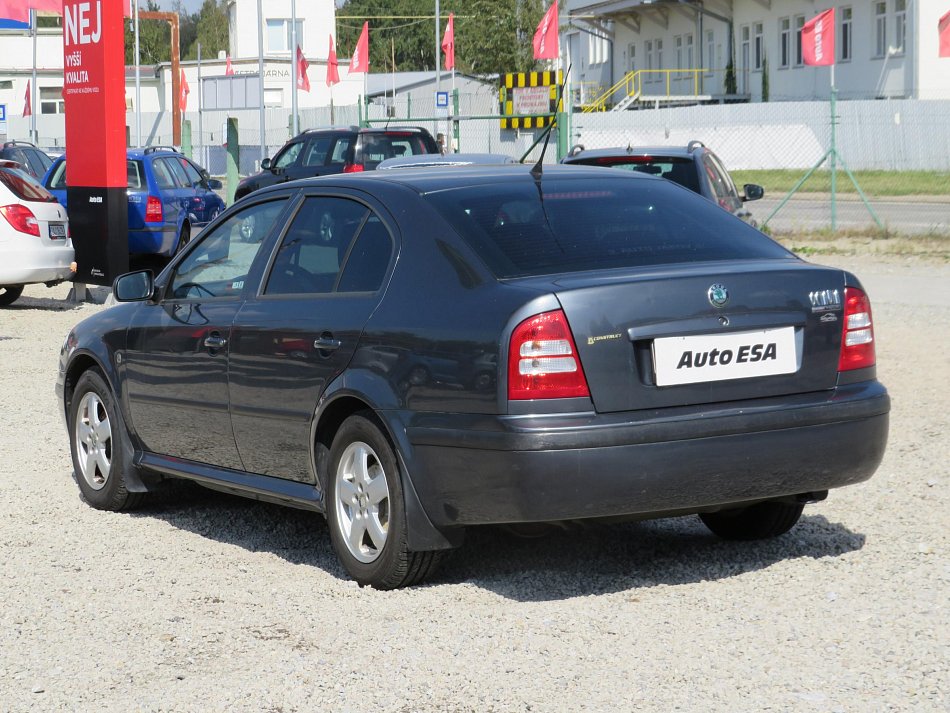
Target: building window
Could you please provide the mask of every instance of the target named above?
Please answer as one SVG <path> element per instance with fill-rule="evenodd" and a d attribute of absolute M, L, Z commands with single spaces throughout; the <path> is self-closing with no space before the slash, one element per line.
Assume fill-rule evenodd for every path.
<path fill-rule="evenodd" d="M 653 44 L 653 40 L 648 40 L 644 42 L 645 50 L 645 55 L 647 64 L 646 69 L 650 70 L 654 69 Z M 646 79 L 650 79 L 649 75 Z"/>
<path fill-rule="evenodd" d="M 65 114 L 65 105 L 62 93 L 62 88 L 56 87 L 40 87 L 40 114 Z"/>
<path fill-rule="evenodd" d="M 607 38 L 590 34 L 588 34 L 588 56 L 590 65 L 602 64 L 607 61 L 608 57 L 607 45 L 608 41 Z"/>
<path fill-rule="evenodd" d="M 845 62 L 850 61 L 852 56 L 852 9 L 844 6 L 841 10 L 841 24 L 840 61 Z"/>
<path fill-rule="evenodd" d="M 680 70 L 684 68 L 683 59 L 683 40 L 682 36 L 674 36 L 674 42 L 676 58 L 676 69 Z"/>
<path fill-rule="evenodd" d="M 685 35 L 686 59 L 687 68 L 692 69 L 694 68 L 693 39 L 693 35 L 690 33 Z"/>
<path fill-rule="evenodd" d="M 803 66 L 802 37 L 802 31 L 805 21 L 804 16 L 796 16 L 794 19 L 794 23 L 796 39 L 795 59 L 794 66 L 799 67 Z"/>
<path fill-rule="evenodd" d="M 754 70 L 761 70 L 763 62 L 764 54 L 763 23 L 756 23 L 753 25 L 754 39 Z"/>
<path fill-rule="evenodd" d="M 288 53 L 292 51 L 292 24 L 290 19 L 270 19 L 266 19 L 268 50 L 269 52 Z M 297 19 L 296 24 L 297 44 L 304 50 L 303 33 L 303 19 Z"/>
<path fill-rule="evenodd" d="M 780 35 L 779 68 L 788 68 L 790 64 L 791 38 L 791 19 L 786 17 L 779 20 Z"/>
<path fill-rule="evenodd" d="M 628 71 L 632 72 L 636 71 L 636 43 L 632 43 L 628 45 Z"/>
<path fill-rule="evenodd" d="M 663 69 L 663 43 L 662 39 L 658 39 L 655 41 L 656 53 L 656 69 Z"/>
<path fill-rule="evenodd" d="M 903 54 L 905 50 L 906 32 L 906 0 L 895 0 L 895 54 Z"/>
<path fill-rule="evenodd" d="M 887 41 L 886 2 L 880 1 L 874 3 L 875 41 L 875 52 L 874 56 L 878 58 L 883 57 L 887 54 Z"/>
<path fill-rule="evenodd" d="M 716 68 L 715 51 L 715 35 L 713 30 L 706 30 L 706 67 L 707 73 L 711 73 Z"/>

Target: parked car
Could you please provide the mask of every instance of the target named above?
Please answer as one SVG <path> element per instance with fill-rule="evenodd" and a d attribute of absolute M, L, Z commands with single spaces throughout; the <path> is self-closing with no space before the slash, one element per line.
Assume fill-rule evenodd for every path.
<path fill-rule="evenodd" d="M 586 150 L 580 145 L 574 147 L 561 163 L 613 167 L 654 175 L 673 181 L 705 197 L 754 226 L 758 225 L 745 206 L 746 202 L 761 199 L 764 195 L 764 188 L 755 184 L 744 184 L 744 193 L 740 196 L 730 175 L 719 158 L 699 141 L 693 140 L 685 147 L 672 146 L 611 148 Z"/>
<path fill-rule="evenodd" d="M 169 256 L 182 249 L 192 237 L 225 209 L 225 202 L 216 192 L 223 187 L 221 181 L 211 178 L 206 170 L 171 147 L 152 146 L 144 149 L 127 149 L 129 253 L 134 254 L 156 254 Z M 63 205 L 67 206 L 66 156 L 64 155 L 52 163 L 43 180 L 45 187 L 58 198 Z"/>
<path fill-rule="evenodd" d="M 882 458 L 887 438 L 889 397 L 876 376 L 871 306 L 859 280 L 848 271 L 808 264 L 760 232 L 678 185 L 638 173 L 560 166 L 505 165 L 373 172 L 296 182 L 259 191 L 231 207 L 156 278 L 148 270 L 123 275 L 113 285 L 118 305 L 82 321 L 69 333 L 61 353 L 57 386 L 81 496 L 96 509 L 121 510 L 137 506 L 162 477 L 183 478 L 229 492 L 323 512 L 340 562 L 356 581 L 383 589 L 408 585 L 430 576 L 444 550 L 460 545 L 466 526 L 608 518 L 638 519 L 695 513 L 718 536 L 745 539 L 779 536 L 797 523 L 805 504 L 823 499 L 829 489 L 869 479 Z"/>
<path fill-rule="evenodd" d="M 503 154 L 481 153 L 434 153 L 409 156 L 403 156 L 384 160 L 376 166 L 377 170 L 435 167 L 451 167 L 481 165 L 495 165 L 517 163 L 512 157 Z"/>
<path fill-rule="evenodd" d="M 5 159 L 15 161 L 20 164 L 23 170 L 39 181 L 42 178 L 52 162 L 48 155 L 30 142 L 13 140 L 5 142 L 0 149 L 0 159 Z"/>
<path fill-rule="evenodd" d="M 260 172 L 242 179 L 236 188 L 235 199 L 239 199 L 261 188 L 296 179 L 328 175 L 374 170 L 380 162 L 395 157 L 439 153 L 439 145 L 426 129 L 418 127 L 378 128 L 363 128 L 352 126 L 308 130 L 301 133 L 282 147 L 272 159 L 263 159 Z"/>
<path fill-rule="evenodd" d="M 0 307 L 8 306 L 20 297 L 26 284 L 43 283 L 52 286 L 74 275 L 74 253 L 70 238 L 66 211 L 49 192 L 45 189 L 15 161 L 0 159 L 0 226 Z"/>

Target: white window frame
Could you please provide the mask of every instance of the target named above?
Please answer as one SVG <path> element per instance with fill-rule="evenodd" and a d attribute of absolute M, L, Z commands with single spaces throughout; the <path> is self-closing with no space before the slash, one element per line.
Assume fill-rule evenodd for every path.
<path fill-rule="evenodd" d="M 683 42 L 683 38 L 680 34 L 673 37 L 674 42 L 676 61 L 676 69 L 681 70 L 684 68 L 683 63 L 683 51 L 684 47 Z"/>
<path fill-rule="evenodd" d="M 895 38 L 895 55 L 903 55 L 906 50 L 907 9 L 907 0 L 894 0 Z"/>
<path fill-rule="evenodd" d="M 637 47 L 636 43 L 629 43 L 628 46 L 628 55 L 627 59 L 628 67 L 628 72 L 636 72 Z"/>
<path fill-rule="evenodd" d="M 294 48 L 290 46 L 292 41 L 291 24 L 291 18 L 281 18 L 266 18 L 265 22 L 267 42 L 267 52 L 271 54 L 293 54 Z M 297 43 L 300 47 L 302 51 L 306 52 L 304 41 L 304 20 L 298 17 L 296 21 L 297 27 Z M 273 46 L 272 42 L 273 36 L 271 30 L 279 22 L 282 27 L 278 29 L 282 39 L 285 44 L 279 47 Z"/>
<path fill-rule="evenodd" d="M 684 39 L 686 50 L 686 61 L 688 69 L 695 69 L 693 35 L 691 32 L 684 35 Z"/>
<path fill-rule="evenodd" d="M 706 74 L 711 75 L 715 69 L 719 69 L 716 67 L 715 52 L 715 32 L 712 30 L 706 30 Z"/>
<path fill-rule="evenodd" d="M 850 62 L 853 55 L 853 9 L 849 6 L 843 6 L 841 9 L 841 25 L 839 62 Z"/>
<path fill-rule="evenodd" d="M 755 71 L 761 71 L 765 55 L 764 36 L 764 23 L 758 22 L 753 24 L 752 28 L 753 40 L 753 67 Z"/>
<path fill-rule="evenodd" d="M 779 69 L 786 69 L 791 66 L 792 54 L 792 47 L 791 43 L 792 33 L 791 17 L 784 17 L 779 19 Z"/>
<path fill-rule="evenodd" d="M 805 21 L 805 15 L 794 16 L 793 26 L 795 34 L 795 47 L 794 62 L 793 67 L 804 67 L 802 43 L 802 31 Z"/>
<path fill-rule="evenodd" d="M 65 114 L 65 102 L 62 94 L 64 89 L 61 87 L 40 87 L 38 100 L 40 105 L 40 114 Z"/>
<path fill-rule="evenodd" d="M 874 51 L 873 58 L 879 59 L 886 57 L 888 49 L 887 38 L 887 13 L 886 8 L 887 4 L 885 0 L 877 0 L 873 3 L 872 10 L 873 23 Z"/>

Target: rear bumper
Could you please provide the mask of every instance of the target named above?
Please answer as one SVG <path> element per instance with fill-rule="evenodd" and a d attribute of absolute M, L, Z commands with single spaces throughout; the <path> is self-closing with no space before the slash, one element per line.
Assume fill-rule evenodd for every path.
<path fill-rule="evenodd" d="M 4 243 L 0 248 L 0 285 L 17 285 L 50 282 L 68 279 L 73 275 L 70 265 L 75 260 L 73 247 L 64 246 L 45 246 L 41 249 L 18 250 Z"/>
<path fill-rule="evenodd" d="M 129 243 L 129 253 L 134 254 L 156 254 L 171 255 L 175 247 L 176 231 L 174 226 L 163 226 L 157 228 L 129 229 L 128 237 Z"/>
<path fill-rule="evenodd" d="M 452 429 L 415 425 L 407 430 L 413 447 L 412 480 L 428 516 L 436 527 L 477 524 L 524 522 L 697 511 L 718 506 L 825 490 L 867 480 L 879 465 L 887 442 L 889 397 L 879 382 L 862 382 L 824 394 L 762 400 L 705 410 L 694 408 L 651 414 L 571 414 L 555 417 L 498 418 Z"/>

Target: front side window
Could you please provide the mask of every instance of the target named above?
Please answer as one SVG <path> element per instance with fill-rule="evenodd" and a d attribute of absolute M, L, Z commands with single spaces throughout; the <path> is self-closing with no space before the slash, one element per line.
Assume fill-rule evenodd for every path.
<path fill-rule="evenodd" d="M 176 188 L 175 179 L 163 160 L 157 160 L 152 162 L 152 168 L 158 186 L 162 189 L 172 189 Z"/>
<path fill-rule="evenodd" d="M 286 168 L 295 164 L 303 146 L 303 142 L 298 141 L 285 148 L 275 159 L 274 164 L 275 168 Z"/>
<path fill-rule="evenodd" d="M 235 297 L 243 291 L 247 277 L 264 241 L 286 203 L 286 198 L 253 205 L 235 213 L 208 233 L 202 233 L 199 241 L 175 270 L 167 296 L 171 299 L 191 299 L 200 300 Z"/>
<path fill-rule="evenodd" d="M 190 187 L 190 182 L 181 164 L 181 162 L 175 159 L 161 159 L 161 162 L 173 177 L 177 186 L 183 188 Z"/>
<path fill-rule="evenodd" d="M 183 157 L 179 162 L 179 163 L 186 176 L 187 184 L 192 187 L 196 187 L 203 183 L 203 179 L 196 167 Z"/>

